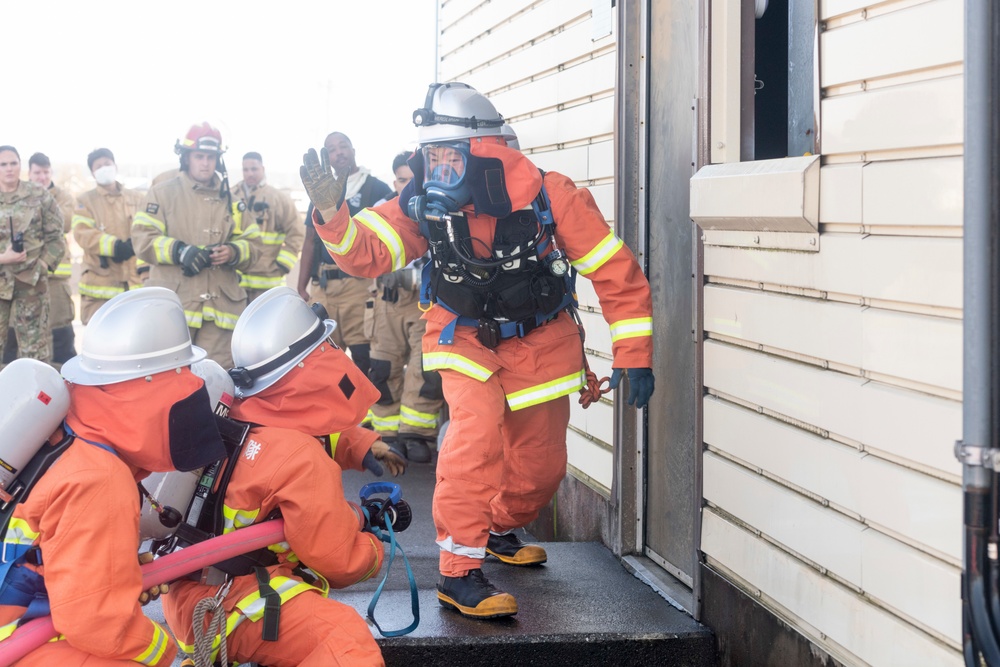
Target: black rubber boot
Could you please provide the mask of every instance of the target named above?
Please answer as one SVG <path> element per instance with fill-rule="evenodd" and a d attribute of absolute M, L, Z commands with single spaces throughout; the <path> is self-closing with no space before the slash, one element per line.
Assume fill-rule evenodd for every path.
<path fill-rule="evenodd" d="M 512 595 L 497 590 L 484 576 L 481 569 L 474 569 L 462 577 L 447 577 L 442 575 L 437 588 L 439 601 L 442 606 L 456 610 L 464 616 L 473 618 L 486 619 L 510 616 L 516 614 L 518 610 L 516 601 Z"/>
<path fill-rule="evenodd" d="M 534 565 L 539 565 L 547 561 L 547 553 L 541 546 L 523 543 L 516 534 L 512 532 L 502 535 L 496 535 L 490 532 L 486 549 L 487 553 L 508 564 L 521 566 Z"/>

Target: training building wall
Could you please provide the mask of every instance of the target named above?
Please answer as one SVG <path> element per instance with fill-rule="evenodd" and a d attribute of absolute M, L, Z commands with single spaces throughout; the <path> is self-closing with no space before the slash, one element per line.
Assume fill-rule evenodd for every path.
<path fill-rule="evenodd" d="M 565 174 L 579 186 L 589 188 L 610 226 L 614 224 L 614 129 L 615 41 L 614 11 L 610 1 L 580 0 L 444 0 L 438 8 L 438 82 L 463 81 L 487 96 L 517 132 L 521 150 L 540 168 Z M 594 492 L 598 498 L 608 498 L 612 487 L 613 407 L 606 398 L 583 412 L 573 395 L 568 441 L 569 484 L 582 484 L 584 493 Z M 587 332 L 586 345 L 590 366 L 600 376 L 611 375 L 611 343 L 609 330 L 589 280 L 578 279 L 580 310 Z M 557 525 L 554 511 L 534 527 L 540 538 L 571 537 L 579 525 Z M 594 538 L 593 529 L 584 527 L 582 536 Z"/>
<path fill-rule="evenodd" d="M 740 0 L 711 0 L 711 162 L 691 180 L 691 214 L 703 232 L 704 500 L 701 547 L 708 576 L 719 577 L 834 658 L 848 665 L 960 665 L 962 640 L 960 585 L 962 546 L 961 468 L 951 450 L 962 431 L 963 4 L 961 0 L 816 0 L 817 80 L 813 85 L 819 153 L 759 162 L 741 161 L 738 88 Z M 729 664 L 739 664 L 740 646 L 754 643 L 716 627 Z M 706 591 L 703 616 L 711 623 L 724 599 Z M 753 664 L 774 664 L 758 653 Z"/>

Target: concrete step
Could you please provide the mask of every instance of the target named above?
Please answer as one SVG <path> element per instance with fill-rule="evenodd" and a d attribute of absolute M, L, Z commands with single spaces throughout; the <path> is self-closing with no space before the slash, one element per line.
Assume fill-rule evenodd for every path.
<path fill-rule="evenodd" d="M 487 556 L 483 571 L 493 584 L 516 597 L 520 612 L 512 618 L 483 621 L 466 618 L 452 610 L 441 607 L 436 597 L 438 554 L 430 509 L 434 480 L 433 464 L 411 465 L 406 475 L 395 480 L 402 485 L 404 498 L 413 508 L 414 523 L 398 538 L 410 561 L 419 591 L 420 624 L 414 632 L 402 637 L 384 638 L 373 628 L 388 665 L 500 665 L 513 666 L 554 665 L 673 665 L 695 667 L 712 667 L 716 664 L 714 640 L 710 630 L 673 606 L 631 574 L 609 550 L 597 543 L 544 542 L 549 562 L 536 567 L 513 567 Z M 398 555 L 373 616 L 385 631 L 407 627 L 412 619 L 409 589 L 402 560 Z M 355 608 L 364 616 L 382 575 L 375 579 L 330 595 Z M 345 494 L 352 500 L 362 485 L 373 480 L 371 476 L 352 472 L 345 474 Z"/>

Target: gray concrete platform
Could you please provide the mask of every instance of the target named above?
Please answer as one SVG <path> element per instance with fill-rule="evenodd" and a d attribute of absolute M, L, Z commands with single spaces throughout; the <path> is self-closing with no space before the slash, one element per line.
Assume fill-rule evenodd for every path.
<path fill-rule="evenodd" d="M 598 543 L 544 542 L 549 562 L 537 567 L 508 566 L 489 556 L 484 563 L 484 573 L 496 587 L 515 596 L 520 610 L 515 617 L 485 621 L 469 619 L 439 605 L 436 595 L 439 553 L 431 513 L 431 501 L 435 479 L 433 464 L 413 465 L 403 477 L 383 479 L 399 483 L 414 514 L 413 524 L 397 537 L 410 562 L 419 593 L 420 626 L 406 636 L 385 638 L 369 623 L 389 666 L 475 666 L 496 665 L 506 667 L 616 665 L 715 667 L 715 642 L 710 630 L 664 600 L 652 588 L 632 575 L 610 551 Z M 385 632 L 405 628 L 412 620 L 409 587 L 402 558 L 398 552 L 373 616 Z M 331 597 L 355 608 L 363 616 L 384 574 L 385 568 L 375 579 L 332 593 Z M 357 501 L 361 486 L 377 479 L 369 473 L 346 472 L 344 482 L 346 498 Z M 148 615 L 162 621 L 162 612 L 156 602 L 145 608 Z"/>
<path fill-rule="evenodd" d="M 430 510 L 434 481 L 433 466 L 412 464 L 405 475 L 394 480 L 402 486 L 404 499 L 412 505 L 414 524 L 397 538 L 409 559 L 419 591 L 420 623 L 415 631 L 403 637 L 383 638 L 375 631 L 388 665 L 678 665 L 708 667 L 715 664 L 714 640 L 709 630 L 661 598 L 654 590 L 629 573 L 610 551 L 598 543 L 543 543 L 549 558 L 546 564 L 533 567 L 510 567 L 489 556 L 484 563 L 484 573 L 496 587 L 515 596 L 520 612 L 512 618 L 484 621 L 465 618 L 452 610 L 441 607 L 436 598 L 438 552 Z M 412 620 L 408 584 L 402 559 L 397 555 L 374 615 L 383 631 L 405 628 Z M 375 579 L 332 594 L 333 598 L 354 606 L 364 617 L 374 592 L 382 579 L 382 573 Z M 366 474 L 352 472 L 345 474 L 345 494 L 354 499 L 362 485 L 376 478 Z"/>

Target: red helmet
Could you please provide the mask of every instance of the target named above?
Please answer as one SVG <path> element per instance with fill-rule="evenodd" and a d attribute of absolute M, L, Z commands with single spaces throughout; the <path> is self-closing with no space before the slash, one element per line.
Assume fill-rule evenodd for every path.
<path fill-rule="evenodd" d="M 207 122 L 204 122 L 199 125 L 192 125 L 183 139 L 179 140 L 175 145 L 175 151 L 179 154 L 183 151 L 201 151 L 213 153 L 220 155 L 223 153 L 221 133 Z"/>

